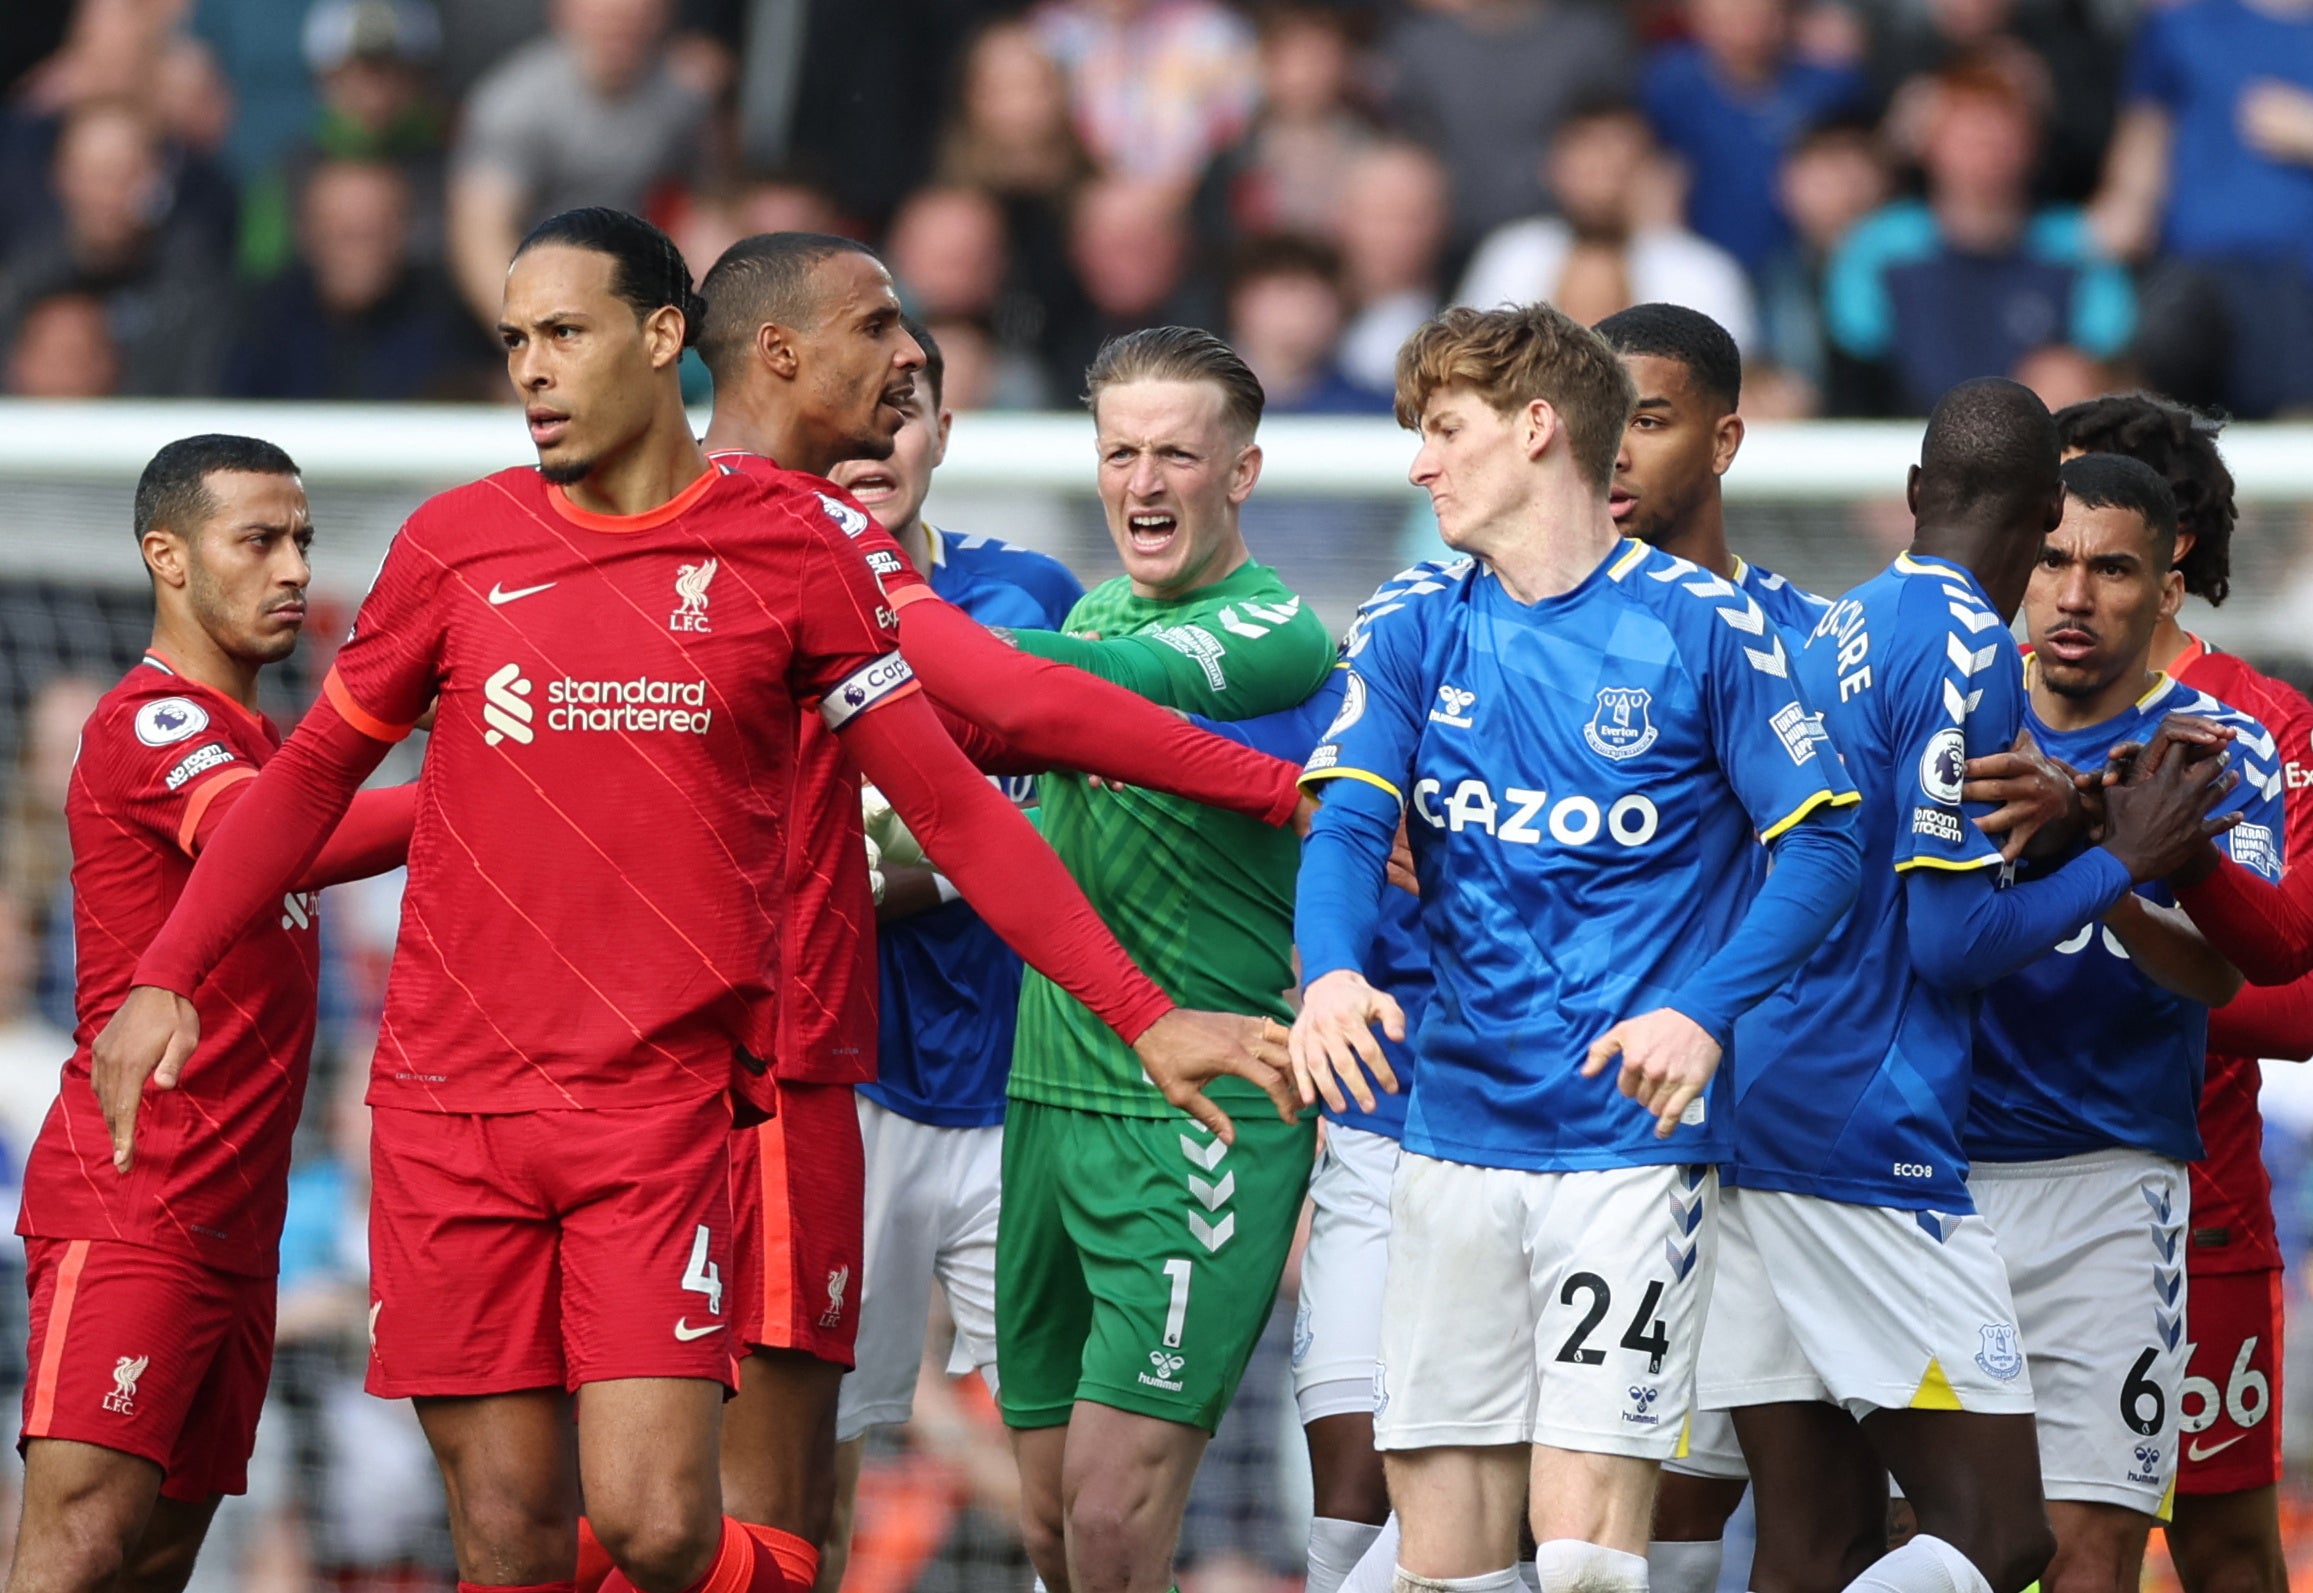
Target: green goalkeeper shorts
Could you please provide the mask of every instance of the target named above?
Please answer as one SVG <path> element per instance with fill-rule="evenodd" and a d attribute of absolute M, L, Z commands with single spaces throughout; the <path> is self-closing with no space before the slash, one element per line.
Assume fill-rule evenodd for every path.
<path fill-rule="evenodd" d="M 1300 1214 L 1314 1156 L 1315 1113 L 1293 1126 L 1249 1105 L 1234 1112 L 1236 1144 L 1227 1146 L 1185 1116 L 1157 1119 L 1126 1117 L 1013 1099 L 1005 1120 L 997 1272 L 999 1398 L 1005 1423 L 1023 1429 L 1064 1425 L 1079 1399 L 1213 1431 L 1230 1402 L 1269 1314 Z"/>

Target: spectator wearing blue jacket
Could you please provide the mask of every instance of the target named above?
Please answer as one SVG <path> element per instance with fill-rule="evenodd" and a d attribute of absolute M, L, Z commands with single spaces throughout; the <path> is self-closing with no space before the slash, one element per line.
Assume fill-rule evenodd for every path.
<path fill-rule="evenodd" d="M 2029 197 L 2038 128 L 2033 108 L 2005 74 L 1964 64 L 1936 77 L 1921 150 L 1927 196 L 1886 205 L 1856 227 L 1832 257 L 1825 282 L 1825 324 L 1833 348 L 1855 360 L 1879 363 L 1888 374 L 1897 412 L 1924 415 L 1947 388 L 1975 376 L 2013 375 L 2036 355 L 2066 348 L 2097 362 L 2113 359 L 2127 348 L 2135 327 L 2135 295 L 2125 269 L 2099 252 L 2082 211 L 2069 207 L 2033 208 Z"/>
<path fill-rule="evenodd" d="M 1804 133 L 1824 121 L 1862 111 L 1869 100 L 1866 80 L 1852 68 L 1803 60 L 1792 48 L 1789 0 L 1686 0 L 1690 40 L 1659 47 L 1643 70 L 1642 105 L 1659 141 L 1683 161 L 1690 177 L 1685 212 L 1690 229 L 1733 255 L 1756 280 L 1774 254 L 1791 240 L 1791 226 L 1778 199 L 1777 174 L 1783 158 Z"/>

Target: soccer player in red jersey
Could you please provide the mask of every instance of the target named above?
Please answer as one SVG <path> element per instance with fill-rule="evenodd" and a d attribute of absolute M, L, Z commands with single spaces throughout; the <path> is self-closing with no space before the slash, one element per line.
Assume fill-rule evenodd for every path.
<path fill-rule="evenodd" d="M 900 619 L 900 647 L 957 738 L 992 769 L 1023 772 L 1061 766 L 1161 789 L 1279 823 L 1295 814 L 1295 766 L 1197 729 L 1163 708 L 1087 673 L 1020 653 L 933 592 L 890 535 L 826 477 L 841 462 L 889 456 L 922 355 L 903 327 L 890 275 L 871 252 L 847 239 L 789 232 L 746 239 L 727 250 L 701 285 L 710 309 L 700 349 L 716 381 L 709 454 L 812 498 L 825 496 L 874 569 Z M 797 824 L 790 834 L 790 922 L 812 927 L 789 970 L 815 997 L 788 1007 L 775 1063 L 781 1110 L 771 1122 L 742 1133 L 738 1221 L 749 1264 L 761 1248 L 761 1285 L 746 1302 L 741 1392 L 726 1414 L 723 1475 L 727 1507 L 781 1548 L 792 1581 L 810 1583 L 834 1519 L 836 1401 L 842 1374 L 853 1362 L 856 1284 L 863 1262 L 864 1162 L 852 1088 L 874 1078 L 877 1027 L 874 919 L 856 793 L 860 773 L 833 737 L 806 722 L 798 764 Z M 1211 1122 L 1219 1113 L 1176 1086 L 1175 1100 Z M 813 1156 L 788 1155 L 807 1135 Z M 1014 942 L 1032 964 L 1036 948 Z"/>
<path fill-rule="evenodd" d="M 91 1074 L 90 1042 L 129 990 L 133 969 L 184 887 L 194 860 L 281 741 L 255 707 L 258 672 L 293 651 L 304 621 L 310 517 L 295 465 L 277 446 L 252 438 L 205 434 L 168 444 L 145 468 L 135 496 L 135 526 L 156 599 L 153 638 L 143 660 L 105 696 L 85 727 L 67 793 L 77 952 L 77 1046 L 28 1161 L 18 1231 L 26 1240 L 31 1301 L 23 1517 L 7 1586 L 13 1593 L 182 1588 L 221 1494 L 243 1492 L 272 1354 L 275 1286 L 290 1153 L 316 1021 L 317 889 L 399 865 L 408 850 L 413 789 L 365 794 L 315 863 L 239 932 L 198 999 L 203 1037 L 175 1092 L 155 1099 L 137 1179 L 118 1178 Z"/>
<path fill-rule="evenodd" d="M 783 981 L 785 831 L 801 712 L 810 703 L 952 872 L 988 915 L 1038 939 L 1045 959 L 1167 1067 L 1193 1074 L 1261 1066 L 1268 1025 L 1179 1009 L 1124 959 L 1048 848 L 946 740 L 895 649 L 893 616 L 830 506 L 708 462 L 686 424 L 676 366 L 702 308 L 672 242 L 637 217 L 597 208 L 563 213 L 533 229 L 509 270 L 500 330 L 540 462 L 430 499 L 403 527 L 313 710 L 210 850 L 96 1052 L 119 1167 L 132 1167 L 140 1085 L 172 1073 L 196 1027 L 189 1002 L 227 937 L 299 864 L 366 772 L 438 696 L 411 853 L 411 876 L 372 1079 L 372 1392 L 413 1398 L 446 1479 L 462 1588 L 567 1593 L 580 1493 L 613 1564 L 612 1593 L 764 1593 L 787 1586 L 776 1558 L 721 1511 L 717 1470 L 722 1400 L 733 1379 L 730 1098 L 769 1111 Z"/>
<path fill-rule="evenodd" d="M 2187 1243 L 2189 1359 L 2180 1415 L 2184 1437 L 2168 1543 L 2187 1593 L 2284 1593 L 2288 1581 L 2278 1522 L 2282 1267 L 2261 1143 L 2259 1058 L 2313 1052 L 2313 976 L 2284 985 L 2244 988 L 2232 1002 L 2209 1013 L 2209 1059 L 2198 1115 L 2207 1157 L 2191 1166 L 2191 1228 Z M 2236 517 L 2232 478 L 2216 446 L 2217 424 L 2165 400 L 2136 394 L 2101 397 L 2068 407 L 2055 416 L 2066 453 L 2124 452 L 2160 472 L 2175 492 L 2181 519 L 2175 563 L 2189 592 L 2217 606 L 2229 592 L 2229 545 Z M 2155 633 L 2150 661 L 2169 674 L 2256 718 L 2274 735 L 2283 776 L 2286 836 L 2270 837 L 2291 874 L 2313 875 L 2313 707 L 2297 690 L 2206 643 L 2170 618 Z"/>

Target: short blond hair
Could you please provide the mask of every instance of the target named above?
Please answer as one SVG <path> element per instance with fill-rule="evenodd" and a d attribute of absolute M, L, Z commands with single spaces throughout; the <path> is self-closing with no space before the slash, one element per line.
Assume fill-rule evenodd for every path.
<path fill-rule="evenodd" d="M 1141 381 L 1208 382 L 1222 394 L 1224 423 L 1249 442 L 1261 421 L 1266 398 L 1261 384 L 1244 360 L 1222 339 L 1203 329 L 1180 326 L 1145 328 L 1104 341 L 1086 373 L 1085 404 L 1097 414 L 1098 399 L 1105 388 Z"/>
<path fill-rule="evenodd" d="M 1616 354 L 1601 336 L 1546 303 L 1486 310 L 1451 308 L 1419 327 L 1398 351 L 1394 410 L 1401 425 L 1418 432 L 1425 407 L 1441 388 L 1468 386 L 1499 414 L 1509 416 L 1537 399 L 1550 403 L 1565 429 L 1571 457 L 1583 477 L 1602 492 L 1609 488 L 1624 435 L 1637 403 L 1636 387 Z"/>

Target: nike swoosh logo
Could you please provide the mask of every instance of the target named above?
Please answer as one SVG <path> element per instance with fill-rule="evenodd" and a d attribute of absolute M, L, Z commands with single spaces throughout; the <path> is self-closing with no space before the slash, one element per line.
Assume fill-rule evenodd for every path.
<path fill-rule="evenodd" d="M 495 583 L 487 596 L 488 602 L 494 606 L 502 605 L 546 590 L 559 583 L 551 582 L 509 591 Z"/>
<path fill-rule="evenodd" d="M 726 1324 L 717 1323 L 693 1327 L 688 1324 L 686 1319 L 679 1319 L 673 1330 L 678 1340 L 688 1342 L 723 1330 Z"/>
<path fill-rule="evenodd" d="M 2206 1448 L 2196 1440 L 2188 1448 L 2187 1454 L 2189 1459 L 2197 1463 L 2203 1461 L 2244 1440 L 2249 1434 L 2243 1433 Z"/>

